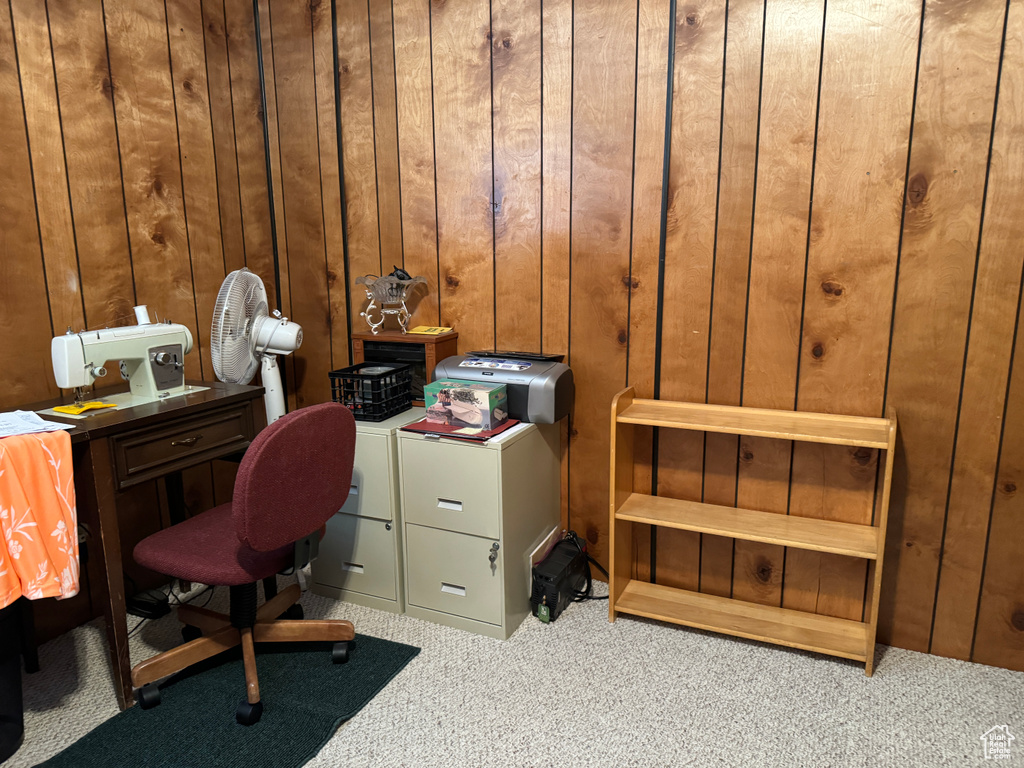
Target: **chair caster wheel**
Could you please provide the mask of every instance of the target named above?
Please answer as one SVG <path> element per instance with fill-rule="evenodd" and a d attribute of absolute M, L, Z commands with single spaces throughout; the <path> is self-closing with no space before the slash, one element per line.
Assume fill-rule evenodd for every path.
<path fill-rule="evenodd" d="M 189 625 L 184 625 L 181 630 L 181 636 L 186 643 L 202 637 L 202 631 L 197 627 Z"/>
<path fill-rule="evenodd" d="M 343 664 L 349 661 L 350 642 L 339 642 L 334 644 L 332 651 L 332 662 L 336 664 Z"/>
<path fill-rule="evenodd" d="M 140 707 L 145 710 L 151 709 L 157 706 L 161 703 L 161 694 L 157 685 L 150 683 L 135 691 L 137 701 Z"/>
<path fill-rule="evenodd" d="M 302 620 L 304 617 L 304 610 L 301 604 L 296 603 L 288 607 L 288 609 L 279 617 L 288 620 Z"/>
<path fill-rule="evenodd" d="M 260 720 L 263 710 L 263 705 L 261 700 L 251 704 L 247 699 L 243 699 L 236 712 L 236 720 L 240 725 L 249 726 L 255 724 Z"/>

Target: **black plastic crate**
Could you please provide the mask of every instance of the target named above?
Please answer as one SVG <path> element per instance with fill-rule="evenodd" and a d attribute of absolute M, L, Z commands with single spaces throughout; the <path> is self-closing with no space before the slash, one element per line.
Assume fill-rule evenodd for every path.
<path fill-rule="evenodd" d="M 412 365 L 374 362 L 364 362 L 349 367 L 330 372 L 332 399 L 350 408 L 356 420 L 380 422 L 412 407 Z"/>

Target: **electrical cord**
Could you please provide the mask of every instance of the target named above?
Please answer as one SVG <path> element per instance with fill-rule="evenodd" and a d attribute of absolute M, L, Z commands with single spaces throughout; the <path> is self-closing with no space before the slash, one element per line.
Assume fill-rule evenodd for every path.
<path fill-rule="evenodd" d="M 580 537 L 573 531 L 568 531 L 565 538 L 570 540 L 584 557 L 586 562 L 586 588 L 583 590 L 573 590 L 574 602 L 582 602 L 588 600 L 608 600 L 609 596 L 594 596 L 590 594 L 592 587 L 592 580 L 591 563 L 595 566 L 607 577 L 609 572 L 587 553 L 585 545 L 581 543 Z"/>

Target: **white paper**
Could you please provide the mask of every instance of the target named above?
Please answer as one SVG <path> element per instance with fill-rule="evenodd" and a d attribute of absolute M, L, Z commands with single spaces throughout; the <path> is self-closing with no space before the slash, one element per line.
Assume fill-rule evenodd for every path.
<path fill-rule="evenodd" d="M 19 411 L 0 413 L 0 438 L 23 434 L 49 432 L 64 429 L 74 429 L 74 425 L 46 421 L 32 411 Z"/>

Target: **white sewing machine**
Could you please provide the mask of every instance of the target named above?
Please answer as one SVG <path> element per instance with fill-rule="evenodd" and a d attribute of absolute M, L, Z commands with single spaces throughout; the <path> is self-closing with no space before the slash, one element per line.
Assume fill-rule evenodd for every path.
<path fill-rule="evenodd" d="M 184 357 L 192 349 L 193 339 L 187 327 L 173 323 L 151 323 L 146 305 L 134 307 L 138 325 L 68 333 L 51 339 L 51 354 L 56 383 L 61 389 L 75 389 L 76 402 L 83 402 L 83 388 L 106 374 L 105 363 L 118 359 L 122 378 L 130 382 L 130 392 L 102 397 L 103 402 L 115 403 L 119 406 L 135 406 L 191 391 L 184 383 Z"/>

